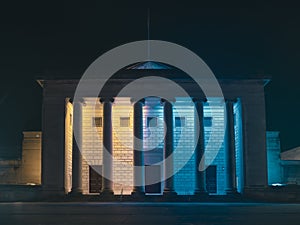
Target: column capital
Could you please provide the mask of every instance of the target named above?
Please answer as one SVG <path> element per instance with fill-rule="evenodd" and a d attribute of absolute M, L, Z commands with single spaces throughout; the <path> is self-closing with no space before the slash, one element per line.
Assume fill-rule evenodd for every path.
<path fill-rule="evenodd" d="M 207 98 L 205 97 L 195 97 L 192 99 L 194 103 L 201 102 L 205 103 L 206 101 L 207 103 Z"/>
<path fill-rule="evenodd" d="M 113 103 L 114 103 L 114 98 L 112 97 L 101 97 L 100 99 L 100 103 L 110 103 L 108 102 Z"/>
<path fill-rule="evenodd" d="M 139 99 L 138 100 L 135 98 L 131 98 L 130 100 L 132 104 L 139 103 L 143 104 L 144 106 L 145 102 L 145 98 Z"/>
<path fill-rule="evenodd" d="M 236 103 L 238 100 L 235 98 L 226 98 L 224 99 L 225 103 Z"/>
<path fill-rule="evenodd" d="M 73 104 L 80 103 L 82 103 L 84 106 L 86 104 L 85 100 L 82 98 L 77 98 L 75 102 L 74 98 L 69 98 L 68 101 Z"/>
<path fill-rule="evenodd" d="M 176 99 L 175 98 L 169 99 L 167 99 L 161 98 L 161 101 L 160 101 L 163 106 L 165 103 L 170 103 L 172 106 L 176 101 Z"/>

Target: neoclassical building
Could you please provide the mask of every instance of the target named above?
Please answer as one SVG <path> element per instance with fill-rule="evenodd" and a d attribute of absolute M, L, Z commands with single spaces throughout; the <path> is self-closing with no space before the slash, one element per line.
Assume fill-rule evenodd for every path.
<path fill-rule="evenodd" d="M 218 81 L 225 98 L 205 96 L 191 78 L 177 69 L 156 62 L 146 62 L 132 65 L 116 73 L 105 86 L 98 96 L 86 96 L 76 102 L 73 98 L 79 79 L 40 79 L 39 82 L 43 88 L 42 133 L 42 161 L 41 184 L 44 195 L 82 194 L 87 195 L 97 194 L 132 195 L 165 195 L 169 194 L 186 195 L 204 194 L 221 195 L 241 193 L 259 192 L 267 187 L 267 166 L 265 104 L 264 88 L 270 79 L 258 76 L 238 77 L 219 77 Z M 142 99 L 136 99 L 118 94 L 123 87 L 140 77 L 159 76 L 175 82 L 187 91 L 191 98 L 176 95 L 171 101 L 155 96 L 147 96 Z M 206 170 L 199 170 L 199 164 L 204 155 Z M 175 174 L 165 180 L 165 173 Z M 76 141 L 73 134 L 76 129 L 77 135 Z M 112 157 L 107 158 L 107 151 Z M 142 146 L 143 151 L 136 150 Z M 150 179 L 160 181 L 154 183 Z M 171 160 L 166 163 L 168 156 Z M 136 140 L 143 139 L 142 143 Z M 148 85 L 152 85 L 150 79 Z"/>

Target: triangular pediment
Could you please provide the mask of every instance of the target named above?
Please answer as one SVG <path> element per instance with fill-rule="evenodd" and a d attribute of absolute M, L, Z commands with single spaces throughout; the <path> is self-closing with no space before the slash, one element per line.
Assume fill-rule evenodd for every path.
<path fill-rule="evenodd" d="M 128 69 L 147 70 L 150 69 L 170 69 L 172 68 L 164 64 L 159 62 L 147 61 L 145 62 L 140 62 L 133 65 L 127 68 Z"/>

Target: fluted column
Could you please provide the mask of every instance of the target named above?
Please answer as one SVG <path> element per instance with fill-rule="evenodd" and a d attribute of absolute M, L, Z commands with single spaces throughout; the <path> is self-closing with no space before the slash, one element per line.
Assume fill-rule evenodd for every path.
<path fill-rule="evenodd" d="M 134 165 L 134 186 L 132 195 L 133 194 L 144 194 L 143 180 L 144 178 L 144 166 L 143 145 L 143 111 L 144 99 L 134 103 L 134 131 L 133 129 L 134 135 L 133 145 L 134 149 L 133 155 Z"/>
<path fill-rule="evenodd" d="M 102 174 L 102 187 L 101 194 L 106 194 L 113 195 L 113 190 L 112 173 L 113 175 L 112 166 L 112 155 L 113 151 L 112 134 L 112 107 L 113 99 L 109 98 L 102 98 L 101 101 L 103 105 L 103 153 Z"/>
<path fill-rule="evenodd" d="M 236 193 L 237 189 L 236 188 L 236 166 L 235 147 L 235 143 L 234 122 L 234 112 L 233 108 L 235 100 L 226 100 L 226 121 L 227 119 L 226 128 L 226 155 L 225 153 L 226 159 L 226 167 L 227 171 L 226 182 L 226 190 L 227 194 Z"/>
<path fill-rule="evenodd" d="M 164 100 L 161 101 L 164 103 L 164 121 L 166 130 L 165 134 L 164 145 L 164 155 L 165 177 L 171 174 L 173 175 L 166 179 L 165 180 L 164 194 L 176 194 L 175 190 L 174 189 L 174 164 L 173 166 L 174 156 L 173 152 L 174 150 L 174 143 L 173 130 L 174 132 L 173 123 L 173 107 L 171 103 L 171 102 Z"/>
<path fill-rule="evenodd" d="M 80 101 L 75 101 L 77 102 L 73 102 L 73 139 L 72 160 L 72 188 L 71 193 L 74 194 L 82 194 L 82 156 L 81 152 L 82 146 L 82 111 L 83 103 Z"/>
<path fill-rule="evenodd" d="M 198 138 L 196 145 L 195 154 L 195 166 L 196 180 L 195 195 L 207 194 L 206 188 L 205 175 L 205 164 L 204 155 L 205 147 L 204 126 L 204 113 L 203 109 L 204 109 L 203 105 L 206 100 L 205 98 L 201 99 L 195 99 L 197 98 L 193 99 L 195 104 L 195 124 L 196 138 Z M 203 162 L 204 163 L 200 164 L 202 158 L 203 158 Z"/>

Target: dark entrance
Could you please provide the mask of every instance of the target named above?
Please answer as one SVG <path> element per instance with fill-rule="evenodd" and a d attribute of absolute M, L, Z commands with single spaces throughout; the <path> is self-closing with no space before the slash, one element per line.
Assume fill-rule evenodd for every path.
<path fill-rule="evenodd" d="M 96 165 L 98 166 L 89 166 L 89 192 L 92 193 L 100 193 L 100 191 L 102 188 L 102 176 L 96 171 L 100 171 L 102 170 L 102 166 Z"/>
<path fill-rule="evenodd" d="M 215 165 L 210 165 L 206 170 L 206 188 L 208 193 L 217 193 L 217 166 Z"/>
<path fill-rule="evenodd" d="M 152 181 L 161 180 L 161 168 L 159 165 L 155 165 L 147 166 L 146 164 L 145 169 L 145 183 L 152 183 Z M 161 182 L 157 182 L 159 183 L 156 183 L 148 185 L 145 186 L 145 192 L 148 194 L 160 194 L 161 192 Z"/>

